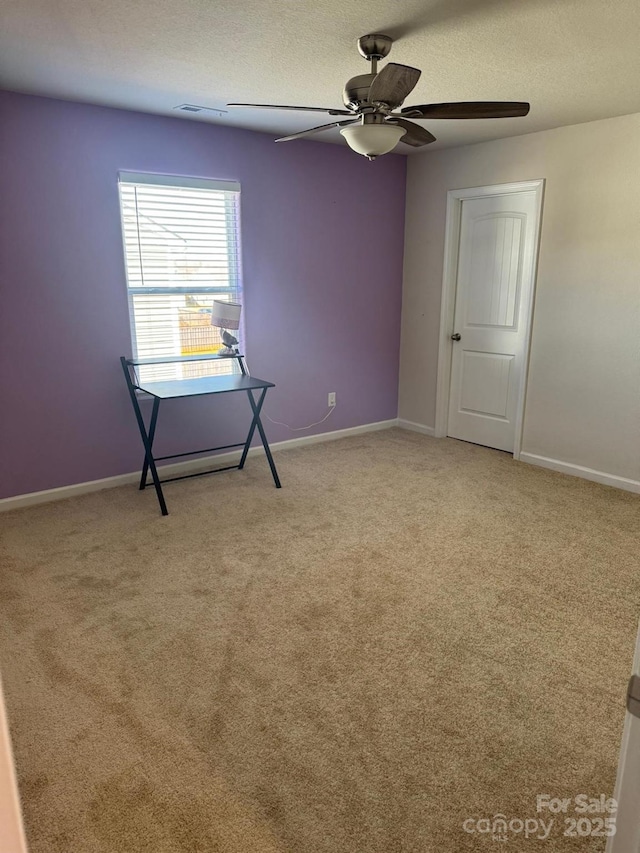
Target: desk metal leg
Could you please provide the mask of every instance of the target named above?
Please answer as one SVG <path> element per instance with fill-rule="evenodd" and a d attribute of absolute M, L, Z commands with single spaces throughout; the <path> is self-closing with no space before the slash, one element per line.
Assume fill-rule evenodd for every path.
<path fill-rule="evenodd" d="M 152 445 L 150 439 L 150 433 L 147 432 L 142 414 L 136 394 L 135 387 L 133 386 L 126 361 L 123 356 L 121 361 L 136 419 L 145 451 L 145 464 L 151 473 L 162 515 L 167 516 L 168 512 L 152 452 Z M 154 397 L 154 406 L 152 414 L 153 432 L 155 432 L 155 420 L 157 420 L 157 416 L 159 405 L 159 399 Z M 146 471 L 143 472 L 146 480 Z"/>
<path fill-rule="evenodd" d="M 271 452 L 259 415 L 259 408 L 256 415 L 257 419 L 257 423 L 256 423 L 270 468 L 276 488 L 281 488 L 281 484 Z"/>
<path fill-rule="evenodd" d="M 134 392 L 133 397 L 133 402 L 135 410 L 142 441 L 145 449 L 145 462 L 150 470 L 158 501 L 163 516 L 168 515 L 168 512 L 152 452 L 152 448 L 139 405 Z M 159 400 L 155 397 L 154 404 L 154 414 L 157 415 Z"/>
<path fill-rule="evenodd" d="M 279 478 L 262 424 L 260 418 L 260 412 L 268 389 L 264 388 L 256 404 L 251 390 L 247 391 L 247 395 L 254 415 L 238 468 L 242 470 L 244 466 L 249 449 L 256 427 L 258 429 L 276 488 L 281 488 L 281 484 Z"/>
<path fill-rule="evenodd" d="M 160 400 L 159 398 L 154 398 L 152 411 L 148 434 L 149 447 L 152 449 L 154 440 L 156 426 Z M 139 488 L 141 490 L 145 489 L 146 485 L 149 462 L 146 452 L 145 455 Z"/>
<path fill-rule="evenodd" d="M 243 469 L 255 430 L 256 426 L 256 405 L 251 391 L 247 391 L 247 393 L 254 415 L 244 446 L 240 461 L 238 466 L 239 470 Z M 259 398 L 258 404 L 258 413 L 259 413 L 266 394 L 266 389 L 263 389 Z"/>

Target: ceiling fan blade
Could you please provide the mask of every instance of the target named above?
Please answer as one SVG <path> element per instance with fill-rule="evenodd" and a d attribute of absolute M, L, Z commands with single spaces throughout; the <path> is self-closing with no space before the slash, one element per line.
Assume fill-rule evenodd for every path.
<path fill-rule="evenodd" d="M 444 103 L 406 107 L 401 110 L 402 115 L 412 118 L 447 119 L 481 119 L 511 117 L 519 117 L 527 115 L 531 105 L 526 102 L 460 102 L 458 103 Z"/>
<path fill-rule="evenodd" d="M 392 108 L 399 106 L 416 86 L 421 74 L 420 70 L 412 67 L 390 62 L 378 73 L 372 82 L 369 90 L 368 99 L 371 103 L 380 102 L 388 104 Z"/>
<path fill-rule="evenodd" d="M 341 127 L 355 123 L 360 120 L 357 118 L 353 118 L 348 120 L 335 122 L 319 126 L 283 137 L 275 140 L 277 142 L 284 142 L 305 137 L 330 128 L 337 127 Z"/>
<path fill-rule="evenodd" d="M 320 112 L 327 113 L 331 115 L 352 115 L 351 111 L 336 109 L 298 106 L 278 105 L 255 104 L 233 103 L 229 103 L 225 106 L 232 107 L 262 109 L 270 109 L 287 110 Z"/>
<path fill-rule="evenodd" d="M 436 137 L 424 128 L 410 121 L 393 117 L 393 122 L 389 121 L 388 123 L 396 124 L 405 129 L 406 131 L 405 135 L 401 137 L 400 142 L 403 142 L 413 147 L 421 147 L 436 141 Z"/>

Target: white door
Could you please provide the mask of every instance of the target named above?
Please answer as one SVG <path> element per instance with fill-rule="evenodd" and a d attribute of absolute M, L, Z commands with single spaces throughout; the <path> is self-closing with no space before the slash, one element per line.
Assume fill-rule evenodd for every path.
<path fill-rule="evenodd" d="M 606 853 L 640 853 L 640 759 L 640 718 L 628 712 L 625 720 L 615 793 L 614 796 L 618 803 L 618 812 L 616 818 L 616 834 L 607 842 Z M 640 678 L 640 631 L 636 646 L 633 673 Z M 634 704 L 636 710 L 640 710 L 640 701 Z"/>
<path fill-rule="evenodd" d="M 515 432 L 524 380 L 528 326 L 538 238 L 538 196 L 534 190 L 466 199 L 462 200 L 454 321 L 447 435 L 452 437 L 507 451 L 514 451 Z"/>

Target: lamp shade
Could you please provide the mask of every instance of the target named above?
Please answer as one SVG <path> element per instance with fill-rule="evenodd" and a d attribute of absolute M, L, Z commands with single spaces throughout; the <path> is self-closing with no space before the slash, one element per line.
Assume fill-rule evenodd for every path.
<path fill-rule="evenodd" d="M 371 159 L 389 152 L 394 148 L 400 139 L 407 131 L 400 126 L 389 124 L 364 124 L 345 128 L 340 131 L 351 148 L 358 153 Z"/>
<path fill-rule="evenodd" d="M 241 312 L 242 307 L 240 303 L 226 302 L 219 300 L 214 300 L 213 303 L 211 317 L 211 325 L 219 328 L 236 330 L 239 329 Z"/>

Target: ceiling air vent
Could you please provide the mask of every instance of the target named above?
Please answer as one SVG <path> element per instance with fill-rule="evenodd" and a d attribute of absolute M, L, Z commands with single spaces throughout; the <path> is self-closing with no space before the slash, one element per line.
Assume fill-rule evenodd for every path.
<path fill-rule="evenodd" d="M 205 113 L 209 115 L 221 117 L 227 114 L 227 111 L 191 104 L 182 104 L 173 108 L 177 110 L 189 113 Z"/>

